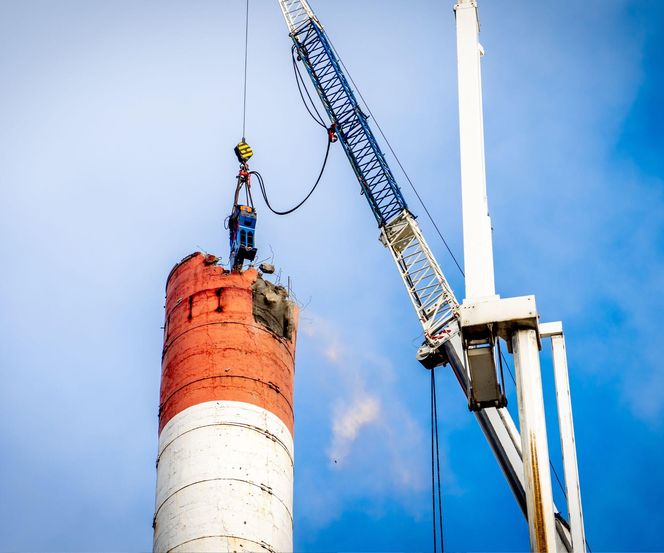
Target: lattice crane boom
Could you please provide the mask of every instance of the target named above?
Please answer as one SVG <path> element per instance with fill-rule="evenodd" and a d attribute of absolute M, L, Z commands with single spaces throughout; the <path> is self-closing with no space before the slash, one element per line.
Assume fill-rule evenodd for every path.
<path fill-rule="evenodd" d="M 431 346 L 439 345 L 447 325 L 454 321 L 458 304 L 448 283 L 425 240 L 415 219 L 409 211 L 403 195 L 370 127 L 367 116 L 362 110 L 344 74 L 340 63 L 323 29 L 305 1 L 282 0 L 280 3 L 299 59 L 303 62 L 354 172 L 363 193 L 381 230 L 381 241 L 391 252 L 423 328 L 425 338 Z"/>

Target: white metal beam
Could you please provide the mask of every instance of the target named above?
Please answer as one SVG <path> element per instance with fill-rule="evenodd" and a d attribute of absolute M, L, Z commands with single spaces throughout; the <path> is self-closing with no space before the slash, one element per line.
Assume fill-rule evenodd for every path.
<path fill-rule="evenodd" d="M 480 57 L 483 52 L 478 40 L 479 30 L 479 20 L 477 10 L 477 3 L 473 0 L 462 0 L 454 6 L 456 17 L 460 144 L 464 253 L 465 283 L 465 302 L 472 302 L 494 297 L 495 293 L 491 222 L 489 216 L 486 183 Z"/>
<path fill-rule="evenodd" d="M 565 341 L 561 322 L 540 324 L 540 331 L 541 337 L 551 337 L 559 426 L 564 472 L 572 546 L 572 550 L 576 553 L 585 553 L 586 546 L 578 470 L 578 466 L 574 430 Z"/>
<path fill-rule="evenodd" d="M 554 513 L 544 406 L 539 355 L 539 348 L 537 331 L 529 329 L 515 331 L 512 341 L 516 373 L 520 430 L 522 445 L 524 476 L 530 536 L 531 550 L 536 553 L 552 553 L 556 550 Z"/>

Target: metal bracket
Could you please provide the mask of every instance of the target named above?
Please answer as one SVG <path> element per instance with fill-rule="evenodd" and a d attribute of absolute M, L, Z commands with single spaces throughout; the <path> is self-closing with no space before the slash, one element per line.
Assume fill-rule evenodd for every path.
<path fill-rule="evenodd" d="M 532 329 L 537 331 L 539 349 L 541 350 L 539 319 L 534 295 L 501 299 L 493 299 L 472 303 L 463 302 L 459 307 L 460 325 L 465 339 L 470 339 L 476 336 L 485 337 L 490 324 L 494 335 L 501 338 L 507 342 L 511 354 L 511 338 L 516 330 Z"/>
<path fill-rule="evenodd" d="M 538 329 L 538 318 L 535 297 L 531 295 L 505 299 L 493 298 L 473 303 L 465 302 L 459 307 L 460 324 L 462 333 L 465 364 L 469 380 L 468 395 L 469 409 L 474 411 L 489 407 L 503 407 L 507 404 L 502 373 L 498 368 L 500 361 L 497 357 L 497 341 L 500 337 L 507 342 L 510 353 L 512 344 L 511 337 L 517 329 Z"/>

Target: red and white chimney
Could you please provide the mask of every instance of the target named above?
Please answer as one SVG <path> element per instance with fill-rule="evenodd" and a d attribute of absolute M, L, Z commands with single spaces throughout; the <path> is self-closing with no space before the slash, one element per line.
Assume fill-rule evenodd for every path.
<path fill-rule="evenodd" d="M 252 269 L 239 273 L 230 273 L 218 265 L 215 257 L 196 252 L 182 260 L 169 274 L 166 289 L 166 313 L 159 415 L 159 446 L 157 462 L 157 485 L 153 549 L 155 553 L 203 551 L 210 552 L 238 552 L 247 551 L 292 552 L 293 502 L 293 392 L 297 310 L 284 288 L 265 281 Z"/>

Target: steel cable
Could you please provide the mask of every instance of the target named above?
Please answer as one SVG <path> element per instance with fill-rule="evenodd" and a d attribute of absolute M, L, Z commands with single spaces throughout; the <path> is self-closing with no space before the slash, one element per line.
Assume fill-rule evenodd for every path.
<path fill-rule="evenodd" d="M 435 368 L 431 368 L 431 397 L 432 451 L 432 487 L 433 529 L 434 553 L 437 553 L 436 526 L 436 522 L 438 522 L 440 539 L 440 552 L 444 553 L 444 540 L 443 527 L 442 504 L 442 493 L 441 486 L 440 463 L 439 438 L 438 426 L 437 405 L 435 374 Z M 436 496 L 437 494 L 438 512 L 438 520 L 436 521 Z M 434 453 L 434 442 L 435 444 L 435 456 Z"/>
<path fill-rule="evenodd" d="M 245 142 L 246 118 L 246 110 L 247 88 L 247 76 L 248 54 L 248 40 L 249 18 L 249 0 L 246 0 L 245 34 L 244 71 L 243 103 L 243 113 L 242 136 L 242 141 Z"/>
<path fill-rule="evenodd" d="M 294 45 L 291 49 L 292 57 L 292 62 L 298 91 L 305 107 L 314 121 L 323 128 L 327 128 L 321 115 L 318 111 L 312 98 L 306 86 L 297 64 L 295 56 L 295 49 Z M 316 116 L 312 112 L 303 95 L 302 88 L 309 99 L 310 104 Z"/>
<path fill-rule="evenodd" d="M 433 381 L 433 368 L 432 370 L 431 393 L 431 398 L 430 402 L 431 406 L 431 482 L 432 504 L 432 520 L 433 542 L 433 553 L 437 553 L 437 542 L 436 519 L 435 515 L 436 511 L 435 484 L 435 462 L 434 423 L 435 419 L 434 412 L 434 397 L 433 392 L 434 388 Z"/>

